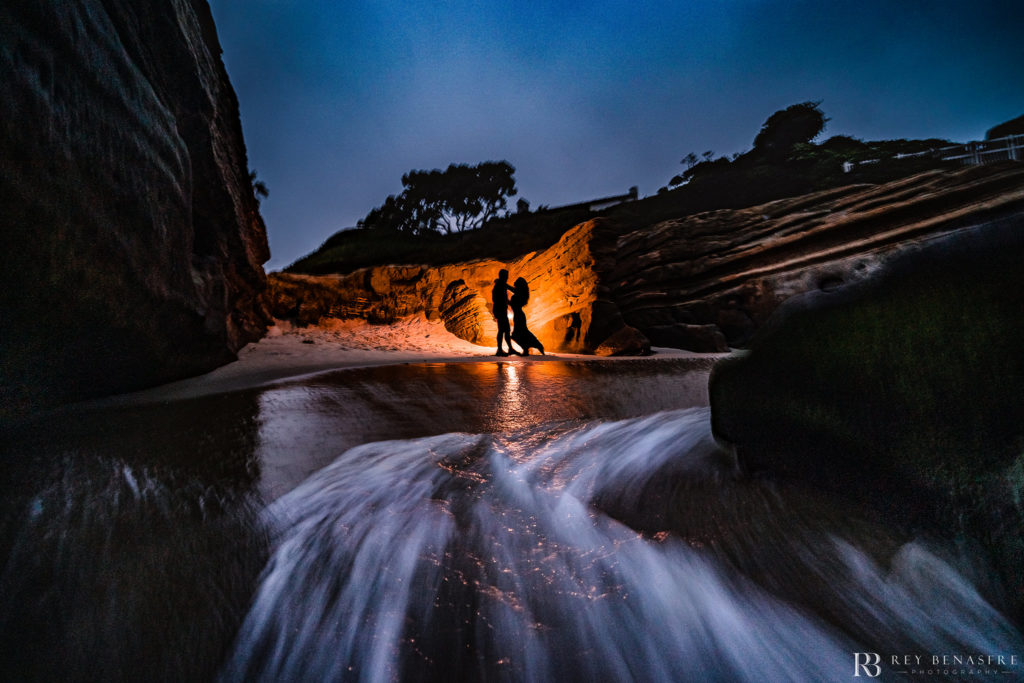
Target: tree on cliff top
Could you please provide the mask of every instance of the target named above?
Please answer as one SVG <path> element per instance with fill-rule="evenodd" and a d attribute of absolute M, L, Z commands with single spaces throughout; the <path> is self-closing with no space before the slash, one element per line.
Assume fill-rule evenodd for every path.
<path fill-rule="evenodd" d="M 819 108 L 820 102 L 812 102 L 808 101 L 790 106 L 771 115 L 762 126 L 753 143 L 753 152 L 770 159 L 786 159 L 795 145 L 809 142 L 822 132 L 828 119 Z"/>
<path fill-rule="evenodd" d="M 515 170 L 507 161 L 489 161 L 473 166 L 465 164 L 452 164 L 445 170 L 413 170 L 402 177 L 403 193 L 389 196 L 381 206 L 373 209 L 358 223 L 359 227 L 394 230 L 416 234 L 431 232 L 453 233 L 478 228 L 506 208 L 507 198 L 517 194 L 513 175 Z"/>

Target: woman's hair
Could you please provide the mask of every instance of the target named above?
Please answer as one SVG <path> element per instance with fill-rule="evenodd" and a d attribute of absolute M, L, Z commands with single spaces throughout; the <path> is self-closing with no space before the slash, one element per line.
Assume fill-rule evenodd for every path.
<path fill-rule="evenodd" d="M 519 277 L 514 284 L 514 288 L 515 294 L 522 298 L 522 304 L 525 305 L 529 299 L 529 287 L 527 282 L 523 277 Z"/>

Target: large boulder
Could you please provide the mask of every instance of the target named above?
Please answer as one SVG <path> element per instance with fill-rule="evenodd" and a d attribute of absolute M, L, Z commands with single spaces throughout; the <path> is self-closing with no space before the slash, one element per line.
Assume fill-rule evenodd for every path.
<path fill-rule="evenodd" d="M 209 7 L 204 0 L 35 0 L 0 5 L 0 67 L 5 75 L 0 81 L 0 306 L 4 328 L 0 340 L 0 419 L 66 401 L 128 390 L 206 371 L 234 358 L 235 351 L 264 332 L 268 318 L 261 297 L 266 283 L 261 264 L 269 257 L 265 233 L 252 188 L 235 96 L 225 72 Z"/>
<path fill-rule="evenodd" d="M 954 537 L 976 544 L 989 555 L 1010 593 L 1008 602 L 1020 617 L 1024 601 L 1024 400 L 1024 216 L 1017 215 L 922 243 L 886 264 L 879 275 L 854 284 L 796 297 L 781 307 L 742 355 L 715 368 L 709 387 L 715 436 L 733 446 L 743 470 L 805 481 L 870 507 L 909 532 Z"/>

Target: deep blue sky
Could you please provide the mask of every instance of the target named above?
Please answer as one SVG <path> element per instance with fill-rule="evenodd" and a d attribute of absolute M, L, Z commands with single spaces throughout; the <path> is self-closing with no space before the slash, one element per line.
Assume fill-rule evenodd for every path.
<path fill-rule="evenodd" d="M 727 154 L 748 150 L 762 122 L 773 112 L 798 101 L 819 100 L 830 119 L 824 137 L 842 133 L 866 139 L 939 137 L 961 141 L 981 138 L 989 127 L 1024 113 L 1024 2 L 1017 0 L 954 2 L 939 0 L 565 0 L 424 1 L 358 0 L 211 0 L 228 71 L 238 95 L 251 165 L 271 189 L 263 205 L 272 253 L 268 271 L 284 267 L 401 190 L 400 176 L 408 170 L 504 159 L 515 165 L 519 193 L 533 204 L 553 206 L 621 192 L 636 184 L 642 195 L 653 194 L 682 168 L 679 160 L 689 152 Z"/>

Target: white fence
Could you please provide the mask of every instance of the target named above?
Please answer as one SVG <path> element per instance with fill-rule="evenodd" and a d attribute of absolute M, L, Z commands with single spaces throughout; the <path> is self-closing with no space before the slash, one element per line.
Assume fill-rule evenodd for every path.
<path fill-rule="evenodd" d="M 1008 160 L 1024 161 L 1024 135 L 1011 135 L 1005 137 L 989 140 L 972 142 L 909 154 L 898 154 L 893 158 L 900 159 L 929 156 L 948 162 L 957 162 L 963 165 L 980 165 Z M 879 163 L 885 160 L 873 159 L 859 162 L 843 162 L 843 171 L 849 173 L 856 166 Z"/>

